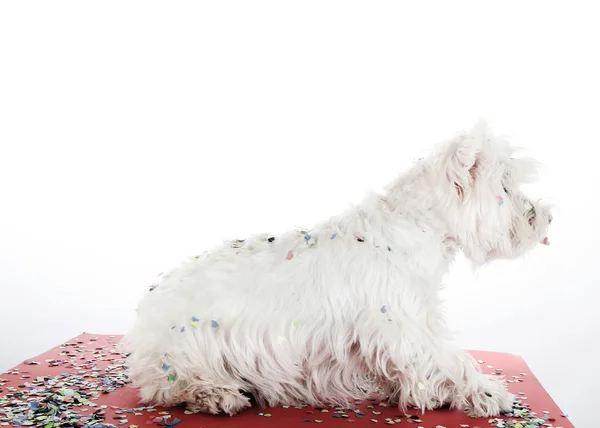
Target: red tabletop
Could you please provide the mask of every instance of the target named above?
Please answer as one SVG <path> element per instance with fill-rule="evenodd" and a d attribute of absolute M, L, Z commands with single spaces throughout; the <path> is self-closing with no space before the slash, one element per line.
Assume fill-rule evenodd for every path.
<path fill-rule="evenodd" d="M 377 400 L 356 402 L 353 409 L 283 407 L 263 409 L 251 409 L 232 417 L 191 414 L 180 408 L 149 408 L 138 404 L 137 391 L 128 384 L 123 365 L 124 357 L 118 346 L 121 336 L 82 334 L 0 375 L 0 426 L 38 426 L 46 428 L 74 426 L 117 426 L 129 427 L 174 426 L 181 428 L 244 427 L 296 427 L 317 424 L 332 427 L 342 427 L 349 423 L 356 426 L 394 425 L 433 428 L 535 427 L 539 426 L 568 428 L 573 426 L 531 372 L 522 358 L 516 355 L 494 352 L 472 351 L 472 355 L 479 360 L 484 372 L 501 373 L 509 380 L 509 390 L 521 397 L 522 413 L 491 418 L 473 418 L 461 411 L 444 409 L 422 413 L 412 409 L 402 411 Z"/>

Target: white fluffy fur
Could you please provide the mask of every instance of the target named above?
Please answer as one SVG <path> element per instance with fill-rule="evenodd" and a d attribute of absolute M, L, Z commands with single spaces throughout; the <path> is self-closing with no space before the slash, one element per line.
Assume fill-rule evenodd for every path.
<path fill-rule="evenodd" d="M 460 249 L 478 266 L 493 259 L 517 257 L 545 240 L 550 217 L 549 209 L 524 197 L 519 188 L 534 170 L 534 162 L 512 158 L 514 150 L 504 141 L 490 134 L 484 124 L 479 124 L 469 133 L 460 135 L 402 175 L 381 195 L 370 194 L 363 203 L 310 229 L 307 236 L 295 230 L 268 242 L 268 235 L 255 236 L 236 246 L 230 243 L 192 259 L 170 273 L 139 304 L 137 322 L 125 342 L 130 353 L 128 364 L 133 383 L 141 389 L 142 402 L 167 405 L 186 402 L 193 411 L 235 414 L 251 404 L 246 395 L 253 395 L 260 405 L 301 404 L 341 404 L 365 397 L 377 389 L 401 408 L 412 406 L 429 410 L 445 404 L 470 407 L 476 414 L 490 416 L 512 407 L 513 397 L 507 392 L 501 379 L 482 374 L 469 355 L 455 346 L 446 328 L 439 293 L 444 275 Z"/>

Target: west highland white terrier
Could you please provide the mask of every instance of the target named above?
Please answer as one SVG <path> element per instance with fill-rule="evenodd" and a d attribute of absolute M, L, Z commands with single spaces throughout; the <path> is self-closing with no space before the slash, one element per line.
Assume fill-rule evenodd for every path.
<path fill-rule="evenodd" d="M 383 194 L 369 194 L 363 203 L 306 231 L 291 231 L 281 236 L 261 235 L 234 241 L 190 260 L 168 274 L 146 294 L 139 305 L 137 321 L 124 343 L 129 354 L 127 363 L 133 384 L 140 388 L 141 402 L 168 406 L 186 403 L 190 411 L 235 414 L 250 406 L 252 397 L 259 406 L 296 405 L 344 405 L 377 392 L 402 409 L 412 406 L 425 410 L 443 406 L 468 407 L 479 416 L 492 416 L 513 408 L 513 396 L 506 390 L 503 378 L 483 374 L 469 354 L 455 346 L 446 327 L 440 294 L 443 278 L 460 249 L 476 266 L 497 258 L 513 258 L 523 254 L 539 243 L 548 244 L 547 231 L 551 218 L 550 209 L 524 196 L 520 187 L 535 173 L 535 161 L 513 157 L 515 149 L 480 123 L 471 131 L 454 138 L 392 182 Z"/>

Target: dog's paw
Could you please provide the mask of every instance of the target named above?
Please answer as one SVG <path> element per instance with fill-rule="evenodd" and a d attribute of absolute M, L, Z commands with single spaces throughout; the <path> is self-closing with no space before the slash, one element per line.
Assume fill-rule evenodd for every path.
<path fill-rule="evenodd" d="M 224 388 L 203 388 L 188 388 L 185 398 L 186 409 L 195 413 L 202 413 L 217 414 L 224 413 L 232 416 L 251 406 L 250 399 L 243 395 L 240 391 Z"/>
<path fill-rule="evenodd" d="M 515 400 L 515 396 L 509 393 L 503 380 L 499 377 L 487 375 L 482 375 L 474 392 L 467 397 L 469 411 L 476 416 L 485 417 L 497 416 L 504 412 L 512 410 Z"/>

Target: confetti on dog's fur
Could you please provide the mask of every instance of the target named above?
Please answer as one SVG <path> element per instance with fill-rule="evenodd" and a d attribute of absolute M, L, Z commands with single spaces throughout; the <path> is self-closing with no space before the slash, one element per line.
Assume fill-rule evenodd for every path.
<path fill-rule="evenodd" d="M 286 257 L 287 260 L 291 260 L 293 258 L 294 254 L 293 255 L 293 250 L 289 250 Z"/>
<path fill-rule="evenodd" d="M 308 246 L 312 246 L 316 245 L 316 238 L 307 233 L 304 235 L 304 239 L 306 243 Z"/>
<path fill-rule="evenodd" d="M 233 240 L 231 244 L 232 248 L 240 248 L 244 246 L 245 240 L 235 240 L 234 242 Z"/>
<path fill-rule="evenodd" d="M 337 234 L 338 233 L 333 233 L 330 238 L 332 240 L 336 238 Z"/>

